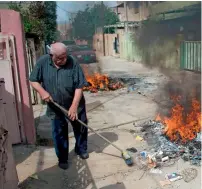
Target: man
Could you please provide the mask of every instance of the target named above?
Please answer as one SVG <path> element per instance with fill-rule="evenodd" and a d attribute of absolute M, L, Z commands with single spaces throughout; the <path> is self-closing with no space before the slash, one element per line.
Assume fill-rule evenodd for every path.
<path fill-rule="evenodd" d="M 56 154 L 58 158 L 59 163 L 58 164 L 60 168 L 64 169 L 68 169 L 68 155 L 69 151 L 68 134 L 68 122 L 71 122 L 73 129 L 76 141 L 75 148 L 75 153 L 79 155 L 83 159 L 87 159 L 89 156 L 87 152 L 87 137 L 88 133 L 87 129 L 77 122 L 77 118 L 87 124 L 87 120 L 85 102 L 85 97 L 84 99 L 82 88 L 88 84 L 84 76 L 82 69 L 72 56 L 68 56 L 66 46 L 62 43 L 55 42 L 57 43 L 52 44 L 50 48 L 50 54 L 44 55 L 39 59 L 30 76 L 30 82 L 32 87 L 40 94 L 41 98 L 47 102 L 47 115 L 51 118 L 52 132 Z M 56 102 L 68 110 L 69 110 L 68 118 L 59 110 L 51 102 L 52 100 Z"/>

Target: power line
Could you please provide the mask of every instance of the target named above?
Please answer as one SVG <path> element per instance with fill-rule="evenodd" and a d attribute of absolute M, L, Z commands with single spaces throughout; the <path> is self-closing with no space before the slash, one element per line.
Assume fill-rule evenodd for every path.
<path fill-rule="evenodd" d="M 62 8 L 58 5 L 57 6 L 57 7 L 66 12 L 70 14 L 77 14 L 77 12 L 71 12 L 66 10 Z"/>

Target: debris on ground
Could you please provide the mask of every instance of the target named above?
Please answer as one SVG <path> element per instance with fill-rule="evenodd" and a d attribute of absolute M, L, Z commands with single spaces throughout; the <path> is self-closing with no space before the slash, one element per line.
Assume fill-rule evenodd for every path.
<path fill-rule="evenodd" d="M 177 173 L 173 173 L 171 174 L 166 174 L 166 179 L 167 179 L 172 182 L 179 180 L 183 179 L 182 178 L 182 175 L 181 175 Z"/>
<path fill-rule="evenodd" d="M 160 169 L 156 168 L 152 168 L 151 170 L 150 168 L 150 173 L 155 174 L 162 174 L 163 173 Z"/>
<path fill-rule="evenodd" d="M 144 139 L 140 136 L 136 136 L 135 140 L 136 139 L 138 141 L 143 141 Z"/>
<path fill-rule="evenodd" d="M 162 180 L 164 181 L 159 181 L 160 185 L 163 187 L 167 185 L 171 185 L 171 182 L 168 180 Z"/>
<path fill-rule="evenodd" d="M 133 147 L 131 148 L 127 148 L 126 150 L 130 152 L 135 153 L 137 152 L 137 149 Z"/>
<path fill-rule="evenodd" d="M 148 149 L 141 152 L 137 154 L 135 158 L 135 162 L 138 168 L 148 172 L 152 174 L 161 174 L 163 173 L 161 169 L 162 167 L 167 166 L 173 165 L 180 157 L 185 161 L 190 161 L 191 165 L 200 165 L 201 157 L 201 134 L 198 134 L 196 139 L 185 142 L 187 143 L 182 143 L 180 140 L 176 141 L 172 141 L 164 134 L 165 125 L 159 121 L 151 121 L 151 120 L 144 123 L 139 126 L 135 125 L 135 128 L 138 127 L 138 134 L 135 139 L 140 141 L 145 140 L 148 144 Z M 166 180 L 160 182 L 161 186 L 168 185 L 175 181 L 180 180 L 183 178 L 185 182 L 189 182 L 194 179 L 197 175 L 197 170 L 190 168 L 185 170 L 181 173 L 174 173 L 166 175 Z"/>
<path fill-rule="evenodd" d="M 198 173 L 197 174 L 197 170 L 194 168 L 186 168 L 188 169 L 184 169 L 181 173 L 182 176 L 184 181 L 188 183 L 189 182 L 196 178 Z"/>
<path fill-rule="evenodd" d="M 157 121 L 150 121 L 146 123 L 145 122 L 144 131 L 145 129 L 143 139 L 150 145 L 151 149 L 150 148 L 151 153 L 154 153 L 156 160 L 167 161 L 170 159 L 179 159 L 180 156 L 184 161 L 190 161 L 191 165 L 195 165 L 200 166 L 201 158 L 201 142 L 194 140 L 187 141 L 186 143 L 182 143 L 181 141 L 175 141 L 177 142 L 170 141 L 168 137 L 163 133 L 163 131 L 165 127 L 161 122 Z"/>

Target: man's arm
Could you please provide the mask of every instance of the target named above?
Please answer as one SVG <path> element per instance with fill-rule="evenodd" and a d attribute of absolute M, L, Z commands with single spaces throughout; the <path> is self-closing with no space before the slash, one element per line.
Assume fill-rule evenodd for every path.
<path fill-rule="evenodd" d="M 76 89 L 75 92 L 74 98 L 72 104 L 72 106 L 76 107 L 77 109 L 79 105 L 79 101 L 80 102 L 83 92 L 82 88 L 78 88 L 80 89 Z"/>
<path fill-rule="evenodd" d="M 51 98 L 49 93 L 45 90 L 44 89 L 39 82 L 32 82 L 30 81 L 31 86 L 38 92 L 42 99 L 42 100 L 49 101 Z"/>
<path fill-rule="evenodd" d="M 83 94 L 83 87 L 88 85 L 88 84 L 85 77 L 82 69 L 80 65 L 77 63 L 75 67 L 74 76 L 75 93 L 74 98 L 72 104 L 74 106 L 78 107 L 80 101 Z"/>
<path fill-rule="evenodd" d="M 83 87 L 87 85 L 87 82 L 84 75 L 82 70 L 79 64 L 76 64 L 74 72 L 74 77 L 73 77 L 74 79 L 75 93 L 73 101 L 71 106 L 69 110 L 69 115 L 70 119 L 75 120 L 73 119 L 77 119 L 77 111 L 81 98 L 83 94 Z"/>

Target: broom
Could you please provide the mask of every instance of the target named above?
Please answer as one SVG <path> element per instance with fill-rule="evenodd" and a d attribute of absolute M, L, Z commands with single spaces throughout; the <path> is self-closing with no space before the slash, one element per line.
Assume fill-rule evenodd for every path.
<path fill-rule="evenodd" d="M 116 145 L 114 144 L 106 138 L 94 130 L 94 129 L 87 125 L 83 122 L 81 120 L 77 119 L 76 121 L 77 121 L 82 125 L 89 129 L 94 133 L 104 140 L 111 145 L 121 152 L 122 156 L 122 157 L 127 165 L 129 166 L 133 164 L 132 158 L 131 157 L 128 153 L 127 151 L 124 151 Z M 68 111 L 64 108 L 55 102 L 53 101 L 51 101 L 55 106 L 59 108 L 62 112 L 66 114 L 66 116 L 68 115 Z"/>

